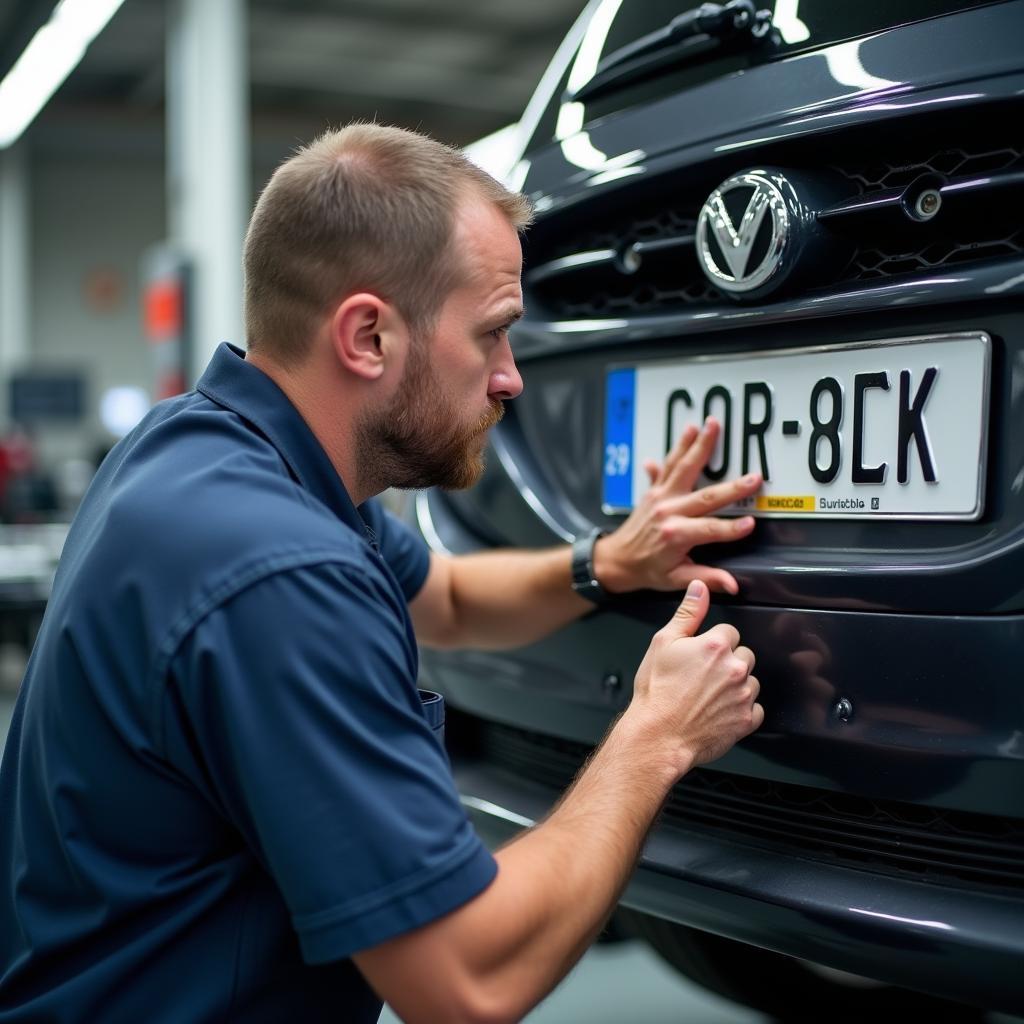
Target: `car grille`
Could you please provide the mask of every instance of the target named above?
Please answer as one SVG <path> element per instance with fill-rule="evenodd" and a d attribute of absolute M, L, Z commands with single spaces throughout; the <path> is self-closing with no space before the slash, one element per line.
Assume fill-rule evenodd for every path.
<path fill-rule="evenodd" d="M 650 201 L 599 227 L 567 236 L 549 250 L 529 248 L 525 282 L 544 307 L 560 320 L 632 315 L 652 311 L 714 304 L 722 301 L 722 293 L 709 283 L 699 268 L 694 247 L 695 230 L 701 202 L 695 199 L 670 206 Z M 630 252 L 639 255 L 635 271 L 628 260 Z"/>
<path fill-rule="evenodd" d="M 766 847 L 790 855 L 937 884 L 990 887 L 1019 894 L 1024 888 L 1024 821 L 897 802 L 875 800 L 808 787 L 757 779 L 703 768 L 693 770 L 673 789 L 660 821 L 744 844 Z M 471 718 L 475 753 L 490 765 L 559 791 L 566 789 L 592 751 L 585 745 Z"/>
<path fill-rule="evenodd" d="M 1024 171 L 1024 145 L 989 148 L 979 145 L 974 147 L 936 149 L 922 158 L 910 157 L 902 161 L 838 167 L 834 168 L 865 196 L 904 189 L 918 179 L 931 178 L 937 183 L 989 178 L 992 191 L 985 197 L 991 201 L 980 211 L 990 216 L 968 215 L 956 218 L 949 224 L 916 225 L 900 237 L 887 239 L 882 235 L 877 246 L 866 242 L 860 246 L 842 279 L 863 280 L 887 277 L 987 259 L 1019 256 L 1024 250 L 1024 218 L 1017 213 L 1020 207 L 1005 201 L 1002 209 L 998 207 L 1000 182 L 1011 184 L 1018 173 Z"/>
<path fill-rule="evenodd" d="M 962 126 L 956 143 L 940 148 L 922 139 L 887 136 L 881 128 L 869 148 L 859 136 L 819 142 L 812 152 L 805 142 L 770 151 L 747 153 L 743 166 L 772 165 L 797 170 L 827 166 L 827 173 L 846 197 L 819 214 L 819 220 L 845 241 L 850 257 L 810 290 L 818 291 L 852 283 L 927 273 L 949 266 L 1024 255 L 1024 221 L 1020 199 L 1024 192 L 1024 137 L 1007 142 Z M 727 300 L 705 277 L 697 262 L 694 235 L 701 205 L 715 187 L 740 166 L 718 167 L 695 187 L 691 167 L 688 186 L 662 182 L 660 187 L 624 185 L 619 194 L 603 196 L 599 210 L 539 222 L 528 245 L 525 281 L 530 303 L 551 319 L 594 319 L 691 310 L 720 305 Z M 941 189 L 944 207 L 930 222 L 913 221 L 904 211 L 900 197 L 923 182 Z M 1004 134 L 1021 134 L 1019 111 L 1011 121 L 1006 113 L 997 117 Z M 863 152 L 889 154 L 886 161 L 865 162 Z M 939 138 L 957 137 L 957 127 L 946 125 Z"/>

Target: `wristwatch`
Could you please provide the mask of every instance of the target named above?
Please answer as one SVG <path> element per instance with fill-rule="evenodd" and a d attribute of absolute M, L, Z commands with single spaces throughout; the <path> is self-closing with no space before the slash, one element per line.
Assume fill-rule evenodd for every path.
<path fill-rule="evenodd" d="M 606 535 L 607 531 L 595 527 L 587 534 L 577 539 L 572 546 L 572 589 L 581 596 L 598 605 L 606 604 L 610 596 L 604 589 L 596 578 L 593 559 L 595 545 L 598 539 Z"/>

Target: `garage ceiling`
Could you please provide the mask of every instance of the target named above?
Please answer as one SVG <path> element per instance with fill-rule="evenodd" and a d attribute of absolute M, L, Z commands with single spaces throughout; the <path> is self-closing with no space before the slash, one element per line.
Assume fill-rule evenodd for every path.
<path fill-rule="evenodd" d="M 255 146 L 281 133 L 304 137 L 324 126 L 361 116 L 423 129 L 451 143 L 464 144 L 505 125 L 518 117 L 560 40 L 582 8 L 583 0 L 348 0 L 251 0 L 249 16 L 250 66 Z M 164 47 L 168 9 L 173 0 L 127 0 L 41 115 L 34 133 L 69 146 L 85 145 L 92 134 L 81 130 L 86 120 L 103 126 L 108 137 L 120 122 L 138 133 L 150 122 L 153 132 L 161 132 L 164 84 Z M 54 0 L 0 0 L 0 74 L 5 70 L 52 9 Z"/>

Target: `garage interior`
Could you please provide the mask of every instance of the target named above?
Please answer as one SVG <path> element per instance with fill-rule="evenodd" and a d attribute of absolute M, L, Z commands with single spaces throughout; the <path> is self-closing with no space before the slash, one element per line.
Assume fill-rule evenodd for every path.
<path fill-rule="evenodd" d="M 365 119 L 417 129 L 456 146 L 466 146 L 515 124 L 564 36 L 585 7 L 581 0 L 216 0 L 125 0 L 21 135 L 0 145 L 0 431 L 10 452 L 31 460 L 32 478 L 0 508 L 0 737 L 5 739 L 19 684 L 70 517 L 101 455 L 175 379 L 192 384 L 219 339 L 241 339 L 241 273 L 220 255 L 238 246 L 253 202 L 274 168 L 298 146 L 328 127 Z M 527 1019 L 535 1024 L 609 1024 L 631 1018 L 647 1023 L 753 1024 L 766 1018 L 691 986 L 640 943 L 612 934 L 592 949 L 565 983 Z M 170 354 L 157 307 L 161 281 L 184 279 L 182 253 L 197 245 L 218 293 L 195 309 L 195 336 L 174 338 Z M 0 82 L 53 13 L 55 0 L 0 0 Z M 212 61 L 201 47 L 202 37 L 235 40 L 227 59 Z M 58 404 L 27 423 L 17 407 L 33 397 Z M 988 1024 L 1012 1024 L 1023 1019 L 992 1013 Z M 211 108 L 195 124 L 197 106 Z M 217 135 L 217 116 L 228 130 Z M 382 1021 L 397 1021 L 386 1008 Z"/>

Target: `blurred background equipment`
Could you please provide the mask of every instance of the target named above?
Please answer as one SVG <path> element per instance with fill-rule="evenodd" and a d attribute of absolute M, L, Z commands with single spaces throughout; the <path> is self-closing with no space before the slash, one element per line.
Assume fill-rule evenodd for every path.
<path fill-rule="evenodd" d="M 0 0 L 0 376 L 0 427 L 14 440 L 31 430 L 32 467 L 22 472 L 0 466 L 0 518 L 21 523 L 68 518 L 82 490 L 82 465 L 95 464 L 122 432 L 128 394 L 144 393 L 147 404 L 191 387 L 218 342 L 242 342 L 240 246 L 253 199 L 279 161 L 325 128 L 359 117 L 416 127 L 459 146 L 481 139 L 474 157 L 498 175 L 509 172 L 519 147 L 517 119 L 550 57 L 582 6 L 580 0 L 485 0 L 468 8 L 454 0 L 423 4 L 416 0 L 215 0 Z"/>
<path fill-rule="evenodd" d="M 152 356 L 152 393 L 155 401 L 186 391 L 192 359 L 192 269 L 188 261 L 175 246 L 156 245 L 143 255 L 142 298 L 144 331 Z"/>
<path fill-rule="evenodd" d="M 221 340 L 243 344 L 240 247 L 253 200 L 278 163 L 326 128 L 365 118 L 421 129 L 458 146 L 482 139 L 477 158 L 500 175 L 510 169 L 519 149 L 516 122 L 553 52 L 582 7 L 582 0 L 485 0 L 469 6 L 453 0 L 63 0 L 0 0 L 0 687 L 17 687 L 70 519 L 97 465 L 154 402 L 190 387 Z"/>
<path fill-rule="evenodd" d="M 468 6 L 455 0 L 125 0 L 0 0 L 0 375 L 32 378 L 72 368 L 82 376 L 79 420 L 51 418 L 32 427 L 37 460 L 53 473 L 64 461 L 91 457 L 112 438 L 100 417 L 100 399 L 113 388 L 142 387 L 153 401 L 190 386 L 222 340 L 242 343 L 240 248 L 249 209 L 276 164 L 325 128 L 361 117 L 418 128 L 459 146 L 481 139 L 480 160 L 500 174 L 517 146 L 515 123 L 566 31 L 582 9 L 582 0 L 485 0 Z M 0 388 L 0 427 L 15 420 L 10 384 Z"/>
<path fill-rule="evenodd" d="M 112 388 L 105 392 L 100 401 L 100 416 L 106 430 L 114 437 L 119 439 L 129 432 L 143 417 L 150 407 L 150 402 L 146 391 L 142 388 L 129 386 Z"/>
<path fill-rule="evenodd" d="M 0 687 L 17 687 L 70 519 L 99 462 L 155 401 L 190 388 L 221 340 L 243 344 L 241 246 L 252 202 L 278 163 L 326 128 L 362 118 L 417 128 L 460 147 L 481 139 L 474 156 L 497 175 L 510 172 L 522 147 L 517 120 L 561 39 L 582 9 L 583 0 L 430 0 L 0 0 Z"/>

